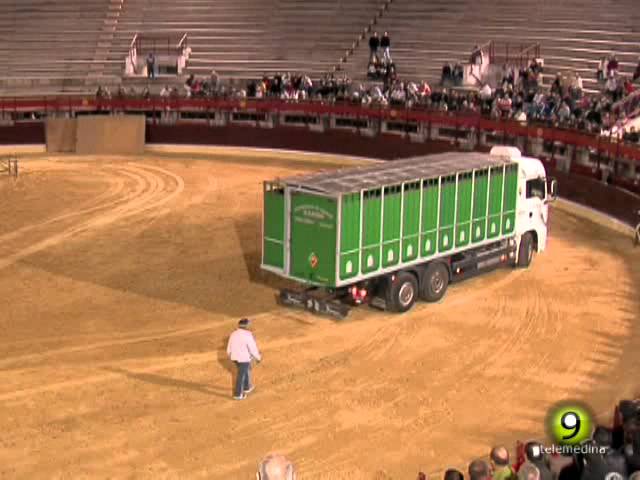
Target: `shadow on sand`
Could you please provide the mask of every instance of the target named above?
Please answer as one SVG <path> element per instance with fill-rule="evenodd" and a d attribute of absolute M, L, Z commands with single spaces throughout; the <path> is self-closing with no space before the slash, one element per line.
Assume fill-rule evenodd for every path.
<path fill-rule="evenodd" d="M 232 393 L 235 383 L 236 369 L 233 362 L 229 359 L 226 351 L 227 343 L 227 338 L 222 338 L 218 347 L 216 351 L 217 356 L 217 360 L 220 365 L 223 369 L 229 373 L 228 379 L 229 377 L 228 391 Z"/>
<path fill-rule="evenodd" d="M 213 387 L 203 384 L 174 378 L 156 374 L 132 372 L 118 367 L 103 367 L 103 370 L 122 375 L 130 379 L 144 382 L 164 387 L 186 389 L 208 395 L 212 395 L 224 398 L 229 398 L 229 391 L 225 391 L 218 387 Z"/>

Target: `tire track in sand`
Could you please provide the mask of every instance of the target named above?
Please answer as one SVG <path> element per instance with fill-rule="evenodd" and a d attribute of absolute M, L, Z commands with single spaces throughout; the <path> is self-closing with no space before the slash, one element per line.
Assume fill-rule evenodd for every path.
<path fill-rule="evenodd" d="M 121 377 L 120 373 L 102 373 L 94 375 L 84 376 L 68 380 L 57 381 L 32 387 L 0 393 L 0 401 L 14 400 L 40 394 L 58 392 L 71 388 L 97 384 Z M 209 350 L 204 352 L 181 354 L 173 356 L 162 362 L 155 362 L 153 366 L 147 367 L 134 367 L 135 373 L 153 373 L 179 367 L 189 367 L 202 364 L 211 363 L 216 354 L 216 350 Z M 217 323 L 213 325 L 200 325 L 168 333 L 118 341 L 96 343 L 89 347 L 98 348 L 116 346 L 164 339 L 198 333 L 218 328 L 225 329 L 226 325 Z M 284 338 L 267 341 L 262 344 L 263 353 L 281 348 L 304 344 L 310 339 L 303 337 L 295 340 Z M 43 358 L 51 354 L 70 353 L 89 350 L 85 345 L 61 350 L 65 351 L 52 351 L 41 354 L 26 355 L 12 358 L 2 362 L 4 364 L 29 357 L 34 358 Z M 334 331 L 328 330 L 313 337 L 321 341 L 335 335 Z M 298 372 L 307 372 L 314 369 L 314 365 L 307 365 L 300 368 Z M 276 380 L 287 377 L 289 373 L 283 373 L 276 376 Z M 117 363 L 117 366 L 126 366 L 128 361 Z"/>
<path fill-rule="evenodd" d="M 184 180 L 179 176 L 163 168 L 152 166 L 134 166 L 127 164 L 125 166 L 111 167 L 118 173 L 134 180 L 136 184 L 134 192 L 126 197 L 124 203 L 78 224 L 67 228 L 46 238 L 25 247 L 21 247 L 18 251 L 0 258 L 0 269 L 5 268 L 28 256 L 59 244 L 75 236 L 88 233 L 105 226 L 157 208 L 171 201 L 181 194 L 185 187 Z M 170 178 L 175 185 L 172 190 L 165 177 Z"/>
<path fill-rule="evenodd" d="M 0 369 L 20 361 L 30 361 L 74 353 L 78 353 L 133 344 L 162 340 L 213 330 L 219 328 L 221 324 L 216 323 L 215 325 L 199 325 L 191 327 L 187 327 L 169 332 L 164 331 L 160 333 L 149 332 L 118 339 L 106 340 L 94 343 L 48 350 L 44 352 L 33 353 L 6 358 L 0 360 Z M 396 335 L 398 328 L 396 324 L 384 323 L 371 333 L 367 342 L 359 344 L 354 348 L 354 352 L 361 352 L 365 358 L 371 358 L 370 352 L 380 348 L 382 339 L 388 339 L 390 334 Z M 499 289 L 518 278 L 523 272 L 515 270 L 485 289 L 449 300 L 448 306 L 455 306 L 473 301 L 485 294 Z M 414 311 L 408 314 L 412 316 L 424 314 L 428 311 L 429 305 L 419 305 Z M 397 321 L 403 320 L 396 315 L 385 312 L 381 314 L 380 320 Z M 266 312 L 252 316 L 254 320 L 273 316 L 275 312 Z M 300 312 L 301 317 L 307 312 Z M 298 313 L 292 309 L 291 314 Z"/>
<path fill-rule="evenodd" d="M 50 218 L 39 223 L 24 226 L 6 234 L 0 235 L 0 242 L 4 243 L 19 236 L 37 229 L 81 215 L 91 213 L 97 210 L 111 206 L 119 199 L 121 194 L 125 187 L 125 178 L 119 177 L 114 180 L 112 175 L 108 175 L 103 172 L 95 172 L 106 177 L 109 184 L 109 188 L 96 197 L 85 203 L 81 208 L 69 211 L 52 218 Z"/>

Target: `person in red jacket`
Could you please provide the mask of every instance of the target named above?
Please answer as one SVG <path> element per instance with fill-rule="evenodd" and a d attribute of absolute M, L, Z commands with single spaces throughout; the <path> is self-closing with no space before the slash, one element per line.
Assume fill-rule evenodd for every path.
<path fill-rule="evenodd" d="M 635 91 L 635 88 L 631 81 L 630 82 L 627 78 L 624 83 L 624 88 L 625 96 L 627 96 L 631 94 Z"/>

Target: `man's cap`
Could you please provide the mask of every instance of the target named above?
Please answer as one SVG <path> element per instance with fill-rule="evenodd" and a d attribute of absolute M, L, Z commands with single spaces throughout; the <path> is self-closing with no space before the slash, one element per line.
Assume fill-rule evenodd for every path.
<path fill-rule="evenodd" d="M 242 318 L 238 323 L 238 326 L 242 328 L 246 328 L 250 326 L 250 320 L 246 318 Z"/>

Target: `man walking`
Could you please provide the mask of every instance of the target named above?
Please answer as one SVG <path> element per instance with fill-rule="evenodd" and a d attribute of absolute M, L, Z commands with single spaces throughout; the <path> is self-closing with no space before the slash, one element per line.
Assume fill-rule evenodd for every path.
<path fill-rule="evenodd" d="M 230 335 L 227 347 L 227 353 L 229 357 L 237 365 L 237 375 L 233 398 L 237 400 L 241 400 L 245 399 L 247 394 L 253 391 L 254 387 L 251 382 L 250 374 L 251 362 L 254 358 L 257 362 L 261 362 L 261 356 L 253 335 L 250 329 L 250 321 L 245 318 L 238 322 L 238 328 Z"/>

